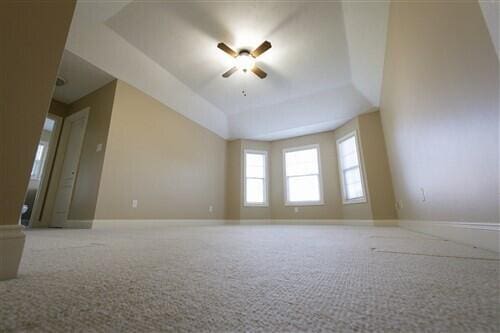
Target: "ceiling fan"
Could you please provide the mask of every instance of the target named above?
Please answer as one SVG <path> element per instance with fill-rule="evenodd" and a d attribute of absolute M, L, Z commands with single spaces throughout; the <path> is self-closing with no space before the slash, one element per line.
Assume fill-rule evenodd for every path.
<path fill-rule="evenodd" d="M 217 46 L 217 47 L 228 54 L 235 59 L 235 66 L 230 69 L 221 75 L 222 77 L 227 78 L 240 69 L 244 72 L 251 71 L 259 77 L 259 78 L 264 79 L 268 74 L 255 65 L 256 58 L 265 52 L 272 47 L 271 43 L 268 41 L 264 41 L 262 44 L 252 51 L 249 51 L 245 49 L 241 50 L 238 53 L 221 41 Z"/>

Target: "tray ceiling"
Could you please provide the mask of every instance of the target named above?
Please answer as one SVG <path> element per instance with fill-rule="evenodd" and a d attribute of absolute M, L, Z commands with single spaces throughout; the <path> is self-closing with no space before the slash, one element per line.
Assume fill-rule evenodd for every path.
<path fill-rule="evenodd" d="M 106 71 L 117 78 L 128 82 L 205 127 L 226 138 L 276 139 L 336 128 L 347 120 L 378 106 L 383 66 L 388 12 L 388 4 L 380 2 L 157 2 L 132 1 L 116 3 L 83 2 L 79 0 L 67 44 L 69 50 Z M 269 74 L 265 80 L 239 72 L 227 79 L 222 78 L 221 74 L 232 66 L 232 59 L 215 47 L 220 40 L 237 49 L 254 47 L 268 39 L 274 47 L 258 58 L 258 64 Z"/>

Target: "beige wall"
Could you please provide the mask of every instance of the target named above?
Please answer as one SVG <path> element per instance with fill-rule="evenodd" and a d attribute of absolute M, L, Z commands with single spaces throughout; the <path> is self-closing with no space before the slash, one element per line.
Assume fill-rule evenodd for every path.
<path fill-rule="evenodd" d="M 114 81 L 87 95 L 67 106 L 66 116 L 68 116 L 74 113 L 89 107 L 89 116 L 82 148 L 77 176 L 75 183 L 73 195 L 68 214 L 68 220 L 92 220 L 95 215 L 95 210 L 102 168 L 103 164 L 107 138 L 116 85 L 116 81 Z M 46 202 L 42 214 L 41 225 L 49 225 L 52 215 L 54 202 L 56 195 L 57 187 L 63 162 L 63 155 L 57 155 L 55 160 L 52 174 L 50 184 L 48 189 Z M 64 143 L 60 143 L 57 151 L 64 150 Z M 99 152 L 96 151 L 97 145 L 101 143 L 103 149 Z"/>
<path fill-rule="evenodd" d="M 75 191 L 70 211 L 70 220 L 109 219 L 213 219 L 245 220 L 264 219 L 394 219 L 394 199 L 379 113 L 373 112 L 355 118 L 334 131 L 270 142 L 246 140 L 236 140 L 227 142 L 169 109 L 125 83 L 118 81 L 109 84 L 69 106 L 68 115 L 90 106 L 91 110 Z M 320 144 L 324 200 L 326 204 L 315 206 L 298 206 L 299 211 L 295 213 L 294 206 L 284 206 L 282 149 L 311 144 Z M 353 131 L 358 131 L 360 149 L 368 202 L 342 205 L 336 146 L 336 140 Z M 263 150 L 268 152 L 269 207 L 244 207 L 244 184 L 243 153 L 246 149 Z M 95 150 L 97 144 L 106 141 L 111 116 L 108 141 L 99 154 Z M 55 188 L 51 188 L 48 203 L 53 204 Z M 138 208 L 132 208 L 131 204 L 134 199 L 138 200 Z M 214 211 L 210 213 L 207 208 L 211 205 Z M 60 168 L 60 160 L 55 168 Z"/>
<path fill-rule="evenodd" d="M 499 105 L 498 60 L 477 2 L 416 2 L 395 2 L 391 4 L 381 106 L 381 114 L 393 178 L 396 199 L 401 200 L 403 205 L 398 214 L 401 219 L 441 220 L 480 222 L 499 222 L 499 184 Z M 420 190 L 425 190 L 425 202 Z"/>
<path fill-rule="evenodd" d="M 51 99 L 58 67 L 61 58 L 75 5 L 75 1 L 55 2 L 26 2 L 2 1 L 0 5 L 0 73 L 0 213 L 0 225 L 17 224 L 25 195 L 36 149 Z"/>
<path fill-rule="evenodd" d="M 372 219 L 396 219 L 395 201 L 391 174 L 389 166 L 385 142 L 380 116 L 380 112 L 371 112 L 358 117 L 359 138 L 362 154 L 365 178 L 367 185 L 367 193 L 371 210 Z"/>
<path fill-rule="evenodd" d="M 241 186 L 242 182 L 241 175 L 242 166 L 241 151 L 241 139 L 227 142 L 226 169 L 226 208 L 225 219 L 236 220 L 240 219 L 241 214 Z"/>
<path fill-rule="evenodd" d="M 52 99 L 50 103 L 49 111 L 48 112 L 55 115 L 65 118 L 67 114 L 69 109 L 69 105 L 66 104 Z"/>
<path fill-rule="evenodd" d="M 180 115 L 156 100 L 123 82 L 118 80 L 115 96 L 95 218 L 100 219 L 222 219 L 225 213 L 226 141 L 204 128 Z M 138 208 L 132 208 L 133 199 L 138 200 Z M 209 212 L 209 206 L 213 206 L 213 212 Z"/>

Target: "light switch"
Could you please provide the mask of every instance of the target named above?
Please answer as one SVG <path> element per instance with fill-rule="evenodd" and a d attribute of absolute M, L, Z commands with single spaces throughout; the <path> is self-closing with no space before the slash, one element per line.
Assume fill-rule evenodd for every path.
<path fill-rule="evenodd" d="M 97 143 L 96 152 L 98 152 L 102 151 L 103 146 L 102 143 L 99 143 L 98 145 Z"/>
<path fill-rule="evenodd" d="M 208 210 L 210 211 L 208 212 L 213 212 L 213 207 L 214 206 L 210 205 Z"/>
<path fill-rule="evenodd" d="M 138 200 L 134 200 L 136 199 L 132 200 L 132 206 L 133 208 L 137 208 L 138 206 Z"/>

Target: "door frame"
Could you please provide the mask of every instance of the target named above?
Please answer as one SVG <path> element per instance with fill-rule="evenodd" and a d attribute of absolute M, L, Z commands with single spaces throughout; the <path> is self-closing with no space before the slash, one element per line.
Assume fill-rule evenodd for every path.
<path fill-rule="evenodd" d="M 63 118 L 60 116 L 52 114 L 48 114 L 46 118 L 55 121 L 54 128 L 48 144 L 48 149 L 42 170 L 42 176 L 40 180 L 40 184 L 35 197 L 28 226 L 31 227 L 35 224 L 41 223 L 41 219 L 42 217 L 44 204 L 46 200 L 48 189 L 48 185 L 50 180 L 58 146 L 58 142 L 62 128 Z"/>
<path fill-rule="evenodd" d="M 86 107 L 79 111 L 72 114 L 64 119 L 59 145 L 56 158 L 61 161 L 59 173 L 57 176 L 58 180 L 54 182 L 55 188 L 55 195 L 52 207 L 52 211 L 50 216 L 50 220 L 48 224 L 49 227 L 62 227 L 53 225 L 54 208 L 55 208 L 57 201 L 57 197 L 59 190 L 59 186 L 62 176 L 62 172 L 65 160 L 65 156 L 71 127 L 71 122 L 82 117 L 84 121 L 82 139 L 82 144 L 80 148 L 76 170 L 72 188 L 69 200 L 68 209 L 67 213 L 65 217 L 65 222 L 67 221 L 67 217 L 69 213 L 69 209 L 71 206 L 73 196 L 75 189 L 75 185 L 78 177 L 82 151 L 84 146 L 87 130 L 88 119 L 90 110 L 90 107 Z"/>

